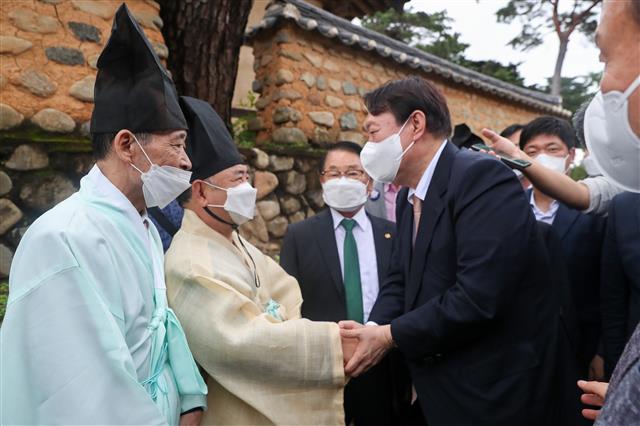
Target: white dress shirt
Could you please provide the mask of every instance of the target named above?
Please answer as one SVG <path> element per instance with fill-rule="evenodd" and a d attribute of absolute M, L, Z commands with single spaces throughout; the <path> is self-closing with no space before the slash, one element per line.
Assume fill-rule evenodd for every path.
<path fill-rule="evenodd" d="M 437 164 L 444 148 L 446 146 L 447 140 L 445 139 L 441 144 L 439 148 L 431 161 L 425 170 L 416 188 L 410 188 L 408 192 L 408 201 L 413 205 L 413 195 L 414 195 L 424 202 L 427 193 L 435 170 Z"/>
<path fill-rule="evenodd" d="M 372 226 L 370 221 L 366 214 L 365 209 L 362 207 L 352 218 L 356 223 L 352 230 L 357 247 L 363 302 L 363 313 L 364 321 L 366 322 L 377 298 L 379 290 L 379 286 L 376 251 Z M 344 278 L 344 243 L 346 232 L 341 223 L 344 218 L 339 212 L 331 208 L 335 235 L 343 280 Z"/>
<path fill-rule="evenodd" d="M 532 209 L 537 221 L 540 221 L 552 225 L 558 210 L 559 204 L 557 200 L 553 200 L 551 203 L 548 211 L 544 211 L 538 207 L 535 201 L 534 192 L 535 191 L 531 191 L 530 202 Z"/>

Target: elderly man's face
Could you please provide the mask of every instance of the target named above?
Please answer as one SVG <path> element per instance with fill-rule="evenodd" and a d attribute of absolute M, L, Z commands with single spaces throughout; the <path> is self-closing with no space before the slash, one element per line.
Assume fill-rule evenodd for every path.
<path fill-rule="evenodd" d="M 370 178 L 363 169 L 359 155 L 353 152 L 344 150 L 336 150 L 328 153 L 325 160 L 324 170 L 322 171 L 319 182 L 324 183 L 332 179 L 338 179 L 342 177 L 358 180 L 367 185 L 370 185 Z"/>
<path fill-rule="evenodd" d="M 632 9 L 632 1 L 604 0 L 601 17 L 596 34 L 596 42 L 600 50 L 600 61 L 606 64 L 600 86 L 603 94 L 612 91 L 623 92 L 640 74 L 640 24 L 636 19 Z M 634 93 L 629 97 L 629 122 L 635 134 L 640 136 L 640 90 L 636 89 Z"/>
<path fill-rule="evenodd" d="M 145 171 L 149 169 L 150 165 L 144 154 L 146 153 L 152 163 L 161 166 L 166 165 L 187 170 L 191 170 L 191 163 L 186 153 L 185 149 L 186 137 L 187 133 L 183 130 L 176 130 L 167 132 L 151 134 L 150 140 L 142 144 L 144 151 L 140 150 L 136 155 L 135 163 L 142 165 L 141 170 Z"/>
<path fill-rule="evenodd" d="M 214 185 L 219 188 L 206 186 L 207 200 L 207 204 L 220 205 L 224 205 L 227 198 L 227 193 L 224 189 L 229 189 L 249 181 L 249 169 L 247 165 L 239 164 L 228 168 L 214 175 L 208 179 L 206 179 L 207 182 Z M 218 214 L 226 220 L 231 221 L 231 218 L 228 213 L 221 208 L 219 208 Z"/>

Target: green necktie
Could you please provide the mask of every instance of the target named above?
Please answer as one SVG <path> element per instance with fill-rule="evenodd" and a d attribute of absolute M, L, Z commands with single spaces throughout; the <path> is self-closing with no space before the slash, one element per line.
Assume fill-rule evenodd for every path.
<path fill-rule="evenodd" d="M 341 226 L 345 229 L 346 233 L 344 243 L 344 251 L 343 255 L 344 261 L 344 281 L 347 319 L 363 323 L 364 317 L 363 308 L 362 293 L 357 245 L 352 230 L 356 223 L 354 219 L 342 219 Z"/>

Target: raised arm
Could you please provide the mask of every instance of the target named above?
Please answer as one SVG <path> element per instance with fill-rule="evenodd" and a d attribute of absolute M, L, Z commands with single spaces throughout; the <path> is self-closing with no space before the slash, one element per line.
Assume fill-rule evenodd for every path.
<path fill-rule="evenodd" d="M 526 168 L 522 171 L 535 187 L 547 195 L 564 203 L 578 210 L 587 210 L 590 206 L 590 197 L 589 188 L 584 184 L 573 180 L 568 176 L 545 167 L 541 165 L 534 159 L 517 147 L 509 140 L 499 135 L 494 131 L 485 128 L 482 131 L 483 136 L 489 140 L 489 145 L 495 149 L 497 153 L 502 153 L 514 158 L 529 161 L 532 165 Z"/>

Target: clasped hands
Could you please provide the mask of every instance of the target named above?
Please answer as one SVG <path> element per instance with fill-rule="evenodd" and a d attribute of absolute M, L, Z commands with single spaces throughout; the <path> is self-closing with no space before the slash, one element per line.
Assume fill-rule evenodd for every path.
<path fill-rule="evenodd" d="M 390 325 L 379 326 L 375 325 L 366 326 L 354 321 L 340 321 L 339 323 L 343 352 L 345 375 L 352 377 L 357 377 L 378 363 L 393 346 L 393 341 L 391 333 Z"/>

